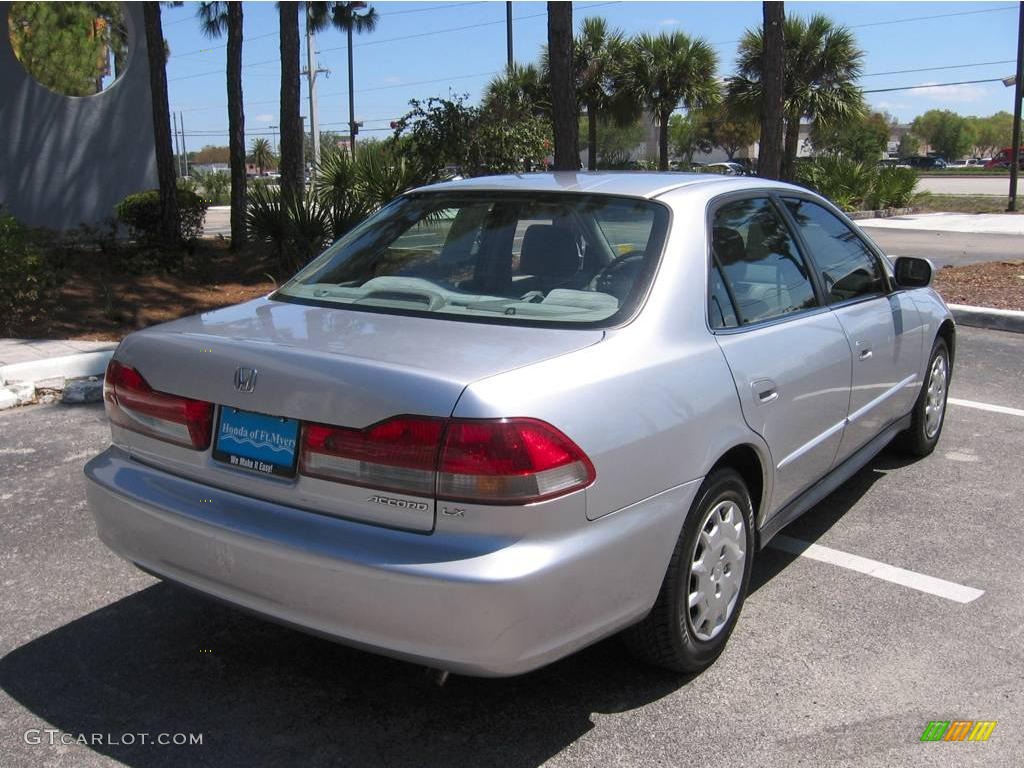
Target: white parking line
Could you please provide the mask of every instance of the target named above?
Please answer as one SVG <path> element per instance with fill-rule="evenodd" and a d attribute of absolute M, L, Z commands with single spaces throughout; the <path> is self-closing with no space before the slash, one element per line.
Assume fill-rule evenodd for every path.
<path fill-rule="evenodd" d="M 1004 406 L 995 405 L 986 403 L 949 397 L 947 403 L 987 411 L 1004 414 L 1024 417 L 1024 409 L 1020 409 Z"/>
<path fill-rule="evenodd" d="M 960 603 L 968 603 L 983 595 L 984 591 L 900 568 L 891 565 L 783 535 L 777 535 L 770 541 L 769 546 L 794 554 L 841 567 L 930 594 L 945 598 Z"/>

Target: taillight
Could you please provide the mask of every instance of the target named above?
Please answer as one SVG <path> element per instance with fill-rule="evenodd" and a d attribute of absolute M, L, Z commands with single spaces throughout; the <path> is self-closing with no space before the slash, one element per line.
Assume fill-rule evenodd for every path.
<path fill-rule="evenodd" d="M 106 371 L 104 382 L 104 397 L 107 414 L 111 421 L 125 428 L 179 445 L 204 451 L 210 444 L 214 408 L 212 403 L 154 391 L 138 371 L 115 360 L 111 360 Z"/>
<path fill-rule="evenodd" d="M 378 489 L 483 504 L 524 504 L 548 499 L 583 488 L 595 480 L 594 467 L 580 448 L 561 432 L 545 422 L 524 418 L 489 420 L 443 419 L 415 416 L 399 416 L 360 430 L 320 424 L 304 424 L 299 470 L 304 475 Z"/>
<path fill-rule="evenodd" d="M 318 424 L 304 425 L 299 471 L 306 475 L 353 484 L 426 496 L 433 495 L 438 451 L 444 426 L 444 420 L 417 416 L 403 416 L 390 419 L 361 430 Z"/>
<path fill-rule="evenodd" d="M 586 487 L 595 479 L 595 472 L 592 464 L 580 448 L 562 433 L 547 423 L 534 419 L 517 418 L 496 420 L 453 420 L 449 423 L 439 465 L 437 498 L 488 504 L 523 504 L 551 498 Z"/>

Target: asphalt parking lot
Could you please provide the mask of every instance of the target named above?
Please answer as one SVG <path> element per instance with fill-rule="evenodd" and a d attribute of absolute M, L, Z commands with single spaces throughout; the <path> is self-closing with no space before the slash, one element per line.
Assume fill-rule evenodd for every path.
<path fill-rule="evenodd" d="M 362 653 L 251 618 L 156 581 L 109 553 L 96 538 L 84 498 L 83 463 L 109 439 L 100 407 L 37 406 L 0 413 L 0 766 L 210 765 L 493 766 L 1018 766 L 1024 764 L 1024 470 L 1024 336 L 961 327 L 947 425 L 935 455 L 912 464 L 888 451 L 783 533 L 819 560 L 770 547 L 756 560 L 751 594 L 727 651 L 711 669 L 698 676 L 674 676 L 631 661 L 614 638 L 533 674 L 501 681 L 452 677 L 444 688 L 435 687 L 418 667 Z M 925 725 L 934 720 L 998 721 L 987 742 L 920 742 Z M 864 558 L 977 591 L 968 603 L 950 599 L 965 592 L 910 577 L 911 587 L 893 582 L 891 569 L 850 569 L 851 559 L 832 552 Z M 202 734 L 202 745 L 141 744 L 140 734 Z M 92 746 L 60 743 L 67 736 L 101 734 Z"/>

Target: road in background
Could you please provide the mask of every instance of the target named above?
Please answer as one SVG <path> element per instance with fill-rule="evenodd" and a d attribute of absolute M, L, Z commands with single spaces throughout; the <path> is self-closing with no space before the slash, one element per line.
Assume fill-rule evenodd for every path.
<path fill-rule="evenodd" d="M 527 676 L 496 680 L 453 677 L 438 690 L 417 666 L 370 655 L 264 622 L 155 580 L 115 556 L 98 541 L 84 499 L 83 462 L 107 445 L 109 434 L 101 406 L 39 406 L 0 413 L 0 605 L 4 605 L 0 649 L 0 750 L 3 766 L 218 766 L 309 765 L 575 767 L 595 765 L 808 766 L 1018 766 L 1024 764 L 1024 633 L 1024 529 L 1020 524 L 1024 418 L 951 404 L 943 438 L 933 456 L 917 462 L 887 451 L 783 533 L 789 537 L 985 591 L 965 604 L 769 547 L 755 559 L 751 594 L 725 654 L 701 676 L 676 676 L 632 661 L 614 638 Z M 951 396 L 1022 409 L 1024 336 L 960 328 Z M 920 736 L 930 720 L 997 720 L 987 743 L 921 743 Z M 93 745 L 30 744 L 24 734 L 34 728 L 105 737 Z M 175 747 L 126 742 L 121 734 L 202 733 L 203 745 Z"/>
<path fill-rule="evenodd" d="M 925 191 L 937 194 L 968 195 L 995 195 L 1008 196 L 1009 190 L 1009 177 L 1008 173 L 1004 176 L 979 176 L 975 177 L 961 176 L 950 177 L 944 176 L 920 177 L 917 191 Z M 1024 188 L 1020 179 L 1018 179 L 1018 195 Z"/>
<path fill-rule="evenodd" d="M 947 265 L 955 266 L 989 261 L 1018 260 L 1024 258 L 1024 238 L 1018 235 L 983 234 L 883 228 L 863 226 L 864 231 L 890 256 L 914 256 L 930 258 L 937 268 Z"/>

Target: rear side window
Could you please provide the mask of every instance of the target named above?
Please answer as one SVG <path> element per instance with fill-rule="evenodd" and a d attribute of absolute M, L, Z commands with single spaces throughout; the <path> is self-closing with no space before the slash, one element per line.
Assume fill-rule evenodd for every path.
<path fill-rule="evenodd" d="M 779 213 L 768 198 L 756 198 L 724 204 L 713 216 L 712 250 L 715 263 L 710 282 L 710 298 L 709 319 L 713 329 L 760 322 L 799 312 L 817 306 L 817 301 L 808 271 L 795 242 Z"/>
<path fill-rule="evenodd" d="M 460 319 L 485 319 L 508 324 L 613 325 L 628 318 L 646 294 L 662 250 L 668 224 L 667 208 L 646 200 L 566 193 L 434 192 L 400 197 L 342 238 L 274 294 L 273 299 L 381 312 L 414 313 Z"/>
<path fill-rule="evenodd" d="M 784 202 L 791 212 L 817 266 L 829 304 L 869 295 L 884 293 L 886 288 L 884 276 L 877 259 L 852 229 L 832 213 L 818 204 L 802 199 L 789 198 Z"/>

